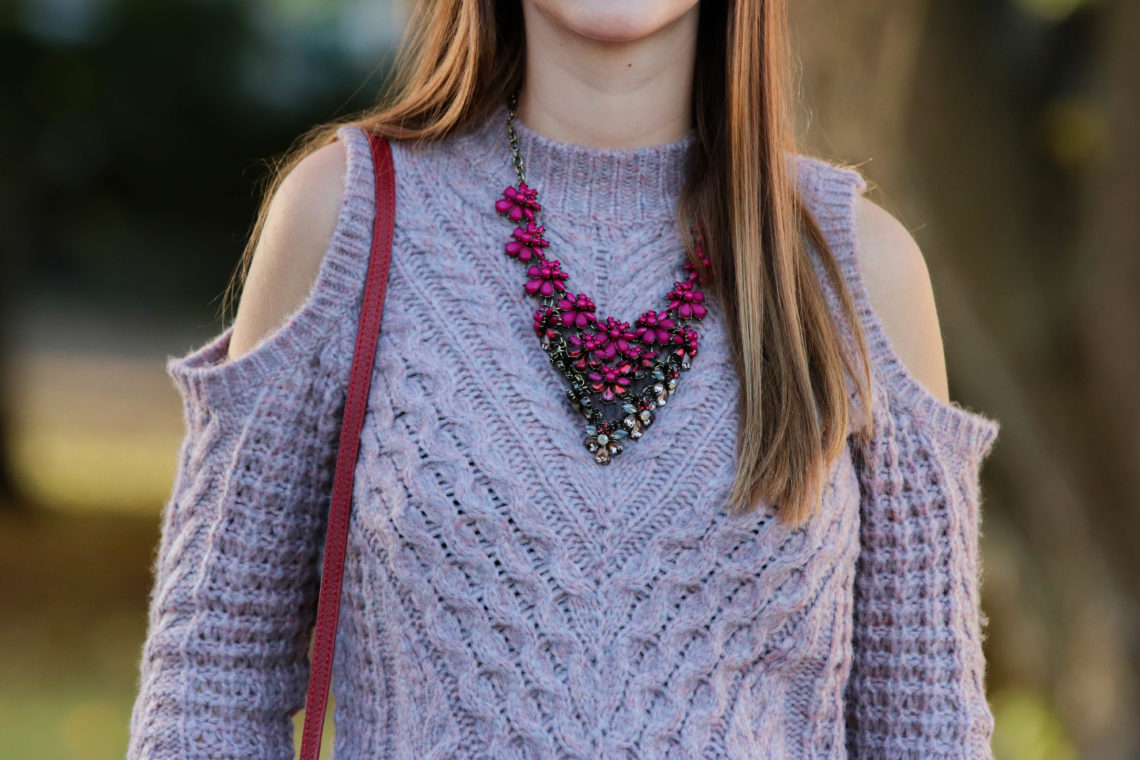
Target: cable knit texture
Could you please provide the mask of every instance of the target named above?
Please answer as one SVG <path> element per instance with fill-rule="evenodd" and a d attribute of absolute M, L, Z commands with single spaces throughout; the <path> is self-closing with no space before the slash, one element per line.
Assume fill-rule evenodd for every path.
<path fill-rule="evenodd" d="M 979 588 L 980 468 L 998 434 L 998 421 L 932 396 L 901 363 L 867 297 L 854 230 L 854 199 L 867 187 L 858 172 L 799 154 L 791 165 L 856 298 L 874 364 L 874 437 L 869 448 L 849 444 L 832 468 L 818 519 L 790 531 L 767 503 L 735 519 L 725 509 L 734 472 L 738 388 L 721 305 L 710 297 L 698 355 L 650 429 L 605 468 L 592 462 L 561 377 L 534 338 L 524 266 L 502 252 L 513 225 L 493 211 L 494 200 L 514 178 L 502 106 L 484 124 L 440 142 L 393 141 L 397 195 L 393 259 L 355 485 L 333 676 L 336 757 L 340 760 L 774 758 L 989 758 L 993 720 L 985 695 Z M 375 208 L 371 159 L 365 132 L 347 125 L 338 131 L 348 150 L 346 187 L 337 226 L 309 296 L 281 327 L 235 361 L 225 359 L 232 327 L 165 365 L 183 400 L 186 429 L 173 490 L 163 512 L 128 758 L 293 758 L 293 715 L 304 707 L 330 490 Z M 519 124 L 528 182 L 538 188 L 551 252 L 571 275 L 567 286 L 595 298 L 600 314 L 630 320 L 663 302 L 685 259 L 673 215 L 694 133 L 670 144 L 607 151 L 553 141 Z"/>

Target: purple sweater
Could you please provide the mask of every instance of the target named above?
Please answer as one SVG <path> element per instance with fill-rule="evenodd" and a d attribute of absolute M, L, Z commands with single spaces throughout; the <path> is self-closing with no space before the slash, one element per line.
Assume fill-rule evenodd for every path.
<path fill-rule="evenodd" d="M 433 143 L 393 142 L 398 203 L 390 280 L 356 478 L 333 677 L 336 757 L 341 760 L 729 758 L 991 758 L 992 714 L 986 701 L 979 591 L 980 467 L 998 434 L 998 421 L 932 396 L 902 364 L 869 302 L 854 233 L 854 199 L 867 187 L 858 172 L 797 155 L 798 180 L 852 287 L 874 361 L 876 436 L 866 452 L 850 443 L 833 467 L 818 519 L 790 531 L 767 505 L 736 519 L 724 511 L 734 472 L 738 390 L 721 306 L 710 297 L 698 355 L 648 432 L 603 468 L 582 445 L 582 418 L 569 407 L 562 378 L 536 342 L 524 266 L 502 252 L 513 225 L 495 212 L 494 202 L 513 177 L 503 108 L 465 135 Z M 293 758 L 293 716 L 304 706 L 330 488 L 374 214 L 374 180 L 366 135 L 354 125 L 339 129 L 348 151 L 346 194 L 315 284 L 301 308 L 248 354 L 226 361 L 231 328 L 165 366 L 183 399 L 186 431 L 162 526 L 130 735 L 128 758 Z M 684 259 L 673 214 L 693 133 L 671 144 L 607 151 L 552 141 L 521 124 L 519 130 L 529 183 L 538 188 L 552 253 L 605 314 L 629 320 L 663 303 Z"/>

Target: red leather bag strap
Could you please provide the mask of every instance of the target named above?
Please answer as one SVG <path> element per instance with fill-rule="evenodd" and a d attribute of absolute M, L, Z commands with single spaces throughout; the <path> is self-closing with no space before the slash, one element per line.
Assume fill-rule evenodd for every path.
<path fill-rule="evenodd" d="M 372 242 L 340 436 L 328 521 L 315 631 L 314 652 L 311 664 L 300 760 L 317 760 L 320 750 L 337 628 L 354 474 L 359 452 L 359 441 L 369 393 L 388 277 L 395 216 L 395 184 L 390 145 L 386 139 L 368 131 L 375 177 L 376 199 Z"/>

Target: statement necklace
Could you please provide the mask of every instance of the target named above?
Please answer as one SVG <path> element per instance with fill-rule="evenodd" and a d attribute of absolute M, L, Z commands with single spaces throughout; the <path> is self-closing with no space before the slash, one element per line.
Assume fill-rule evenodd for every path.
<path fill-rule="evenodd" d="M 495 204 L 496 211 L 518 224 L 505 248 L 506 254 L 530 265 L 524 290 L 543 304 L 533 314 L 533 326 L 543 350 L 571 385 L 565 393 L 573 406 L 586 417 L 585 446 L 599 465 L 608 465 L 623 449 L 622 438 L 639 439 L 654 421 L 654 409 L 664 406 L 675 391 L 681 371 L 689 369 L 698 349 L 698 332 L 688 324 L 705 316 L 704 294 L 694 286 L 700 275 L 688 259 L 682 264 L 688 275 L 664 296 L 668 304 L 663 311 L 648 310 L 631 325 L 612 316 L 602 319 L 595 314 L 595 303 L 587 294 L 567 292 L 565 283 L 569 276 L 556 259 L 548 259 L 544 251 L 549 246 L 543 226 L 536 223 L 536 213 L 542 208 L 537 201 L 537 189 L 527 185 L 514 121 L 517 111 L 517 93 L 512 94 L 509 105 L 508 132 L 519 186 L 506 188 Z M 701 245 L 698 228 L 693 226 L 697 253 L 707 269 L 710 263 Z M 616 417 L 602 410 L 620 407 Z"/>

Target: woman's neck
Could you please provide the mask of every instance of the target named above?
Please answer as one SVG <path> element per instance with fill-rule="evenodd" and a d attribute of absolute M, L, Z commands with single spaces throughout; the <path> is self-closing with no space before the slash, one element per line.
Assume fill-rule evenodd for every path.
<path fill-rule="evenodd" d="M 557 141 L 600 148 L 636 148 L 673 142 L 685 136 L 691 129 L 691 95 L 699 3 L 672 22 L 647 35 L 625 40 L 616 26 L 607 38 L 590 37 L 547 15 L 529 0 L 523 2 L 526 32 L 526 76 L 519 98 L 518 117 L 536 132 Z"/>

